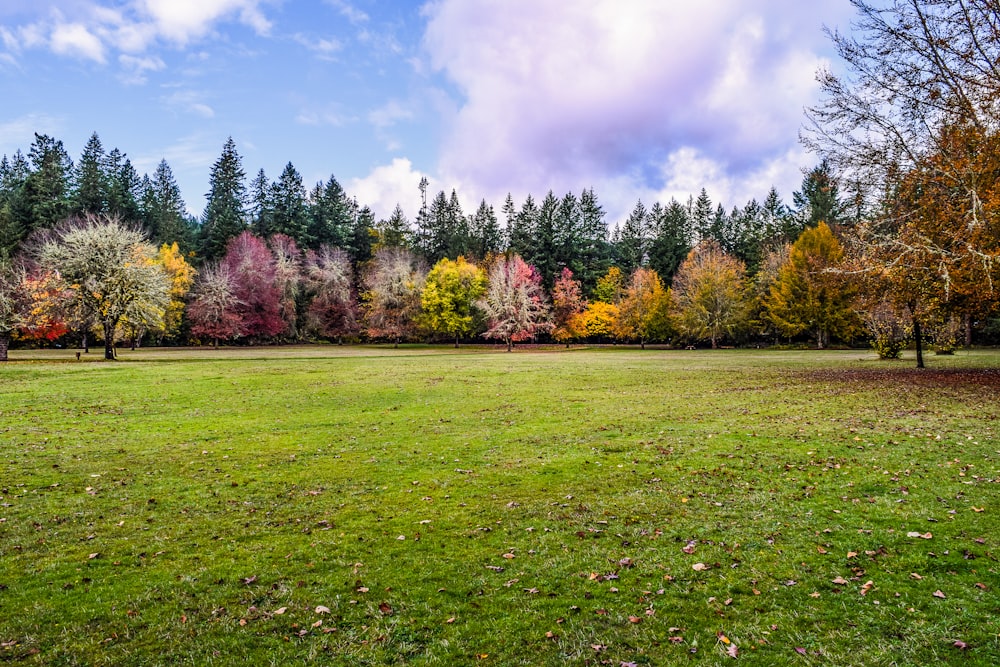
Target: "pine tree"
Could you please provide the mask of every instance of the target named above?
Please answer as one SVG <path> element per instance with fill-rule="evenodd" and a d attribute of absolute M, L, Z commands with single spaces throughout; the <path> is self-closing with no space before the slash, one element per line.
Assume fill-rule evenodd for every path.
<path fill-rule="evenodd" d="M 482 259 L 491 254 L 499 253 L 503 248 L 504 243 L 503 236 L 503 231 L 500 227 L 499 222 L 492 206 L 488 206 L 484 198 L 470 221 L 470 245 L 471 255 L 477 258 Z"/>
<path fill-rule="evenodd" d="M 12 209 L 13 216 L 22 238 L 34 230 L 41 228 L 51 228 L 68 216 L 71 210 L 69 181 L 72 170 L 72 163 L 61 141 L 48 136 L 36 133 L 34 142 L 29 151 L 29 159 L 32 168 L 23 185 Z"/>
<path fill-rule="evenodd" d="M 675 273 L 690 251 L 692 235 L 690 222 L 687 209 L 674 198 L 665 208 L 657 202 L 649 211 L 650 224 L 649 265 L 667 284 L 671 282 Z"/>
<path fill-rule="evenodd" d="M 580 244 L 577 251 L 579 269 L 574 273 L 581 284 L 584 293 L 588 293 L 596 286 L 598 279 L 606 273 L 611 264 L 611 247 L 608 242 L 608 229 L 603 208 L 599 204 L 593 188 L 582 191 L 579 201 L 579 214 Z"/>
<path fill-rule="evenodd" d="M 80 159 L 76 166 L 74 173 L 74 191 L 72 201 L 72 212 L 77 215 L 99 215 L 108 211 L 108 189 L 109 184 L 105 170 L 106 164 L 106 156 L 101 142 L 96 131 L 90 137 L 84 148 Z"/>
<path fill-rule="evenodd" d="M 527 254 L 523 255 L 524 260 L 535 267 L 541 277 L 542 285 L 546 290 L 551 289 L 562 266 L 559 265 L 558 248 L 556 234 L 558 224 L 557 220 L 560 201 L 554 195 L 553 191 L 549 190 L 538 211 L 535 228 L 534 241 L 531 245 Z"/>
<path fill-rule="evenodd" d="M 825 158 L 821 163 L 808 172 L 803 179 L 801 190 L 793 193 L 793 201 L 796 207 L 798 219 L 802 229 L 815 227 L 821 222 L 825 222 L 835 228 L 841 222 L 843 207 L 839 195 L 838 183 L 832 172 L 829 162 Z"/>
<path fill-rule="evenodd" d="M 538 214 L 538 209 L 530 193 L 522 206 L 509 220 L 508 232 L 509 236 L 509 252 L 522 256 L 531 256 L 537 230 Z"/>
<path fill-rule="evenodd" d="M 165 159 L 161 160 L 149 184 L 148 196 L 143 199 L 147 207 L 145 214 L 150 235 L 156 245 L 177 243 L 182 251 L 190 249 L 191 240 L 186 218 L 186 207 L 171 169 Z"/>
<path fill-rule="evenodd" d="M 314 246 L 327 245 L 333 247 L 348 248 L 350 241 L 354 221 L 351 205 L 345 192 L 335 177 L 332 174 L 326 184 L 317 184 L 310 195 L 309 210 L 310 223 L 309 234 Z"/>
<path fill-rule="evenodd" d="M 110 215 L 117 216 L 125 220 L 133 221 L 141 219 L 141 210 L 139 201 L 142 196 L 142 181 L 130 160 L 119 150 L 115 148 L 108 153 L 104 165 L 106 187 L 107 209 Z"/>
<path fill-rule="evenodd" d="M 202 253 L 208 260 L 220 257 L 225 253 L 228 241 L 246 230 L 245 201 L 246 197 L 245 174 L 234 140 L 230 136 L 225 143 L 221 154 L 212 167 L 210 174 L 210 190 L 207 204 L 203 219 L 201 239 Z"/>
<path fill-rule="evenodd" d="M 693 203 L 689 202 L 689 206 L 691 209 L 690 216 L 696 241 L 699 241 L 711 238 L 711 228 L 713 217 L 712 203 L 704 187 L 698 197 Z"/>
<path fill-rule="evenodd" d="M 648 243 L 648 228 L 647 211 L 642 202 L 638 201 L 627 219 L 616 229 L 615 240 L 615 253 L 617 264 L 624 274 L 630 276 L 636 269 L 645 265 L 648 259 L 647 255 Z"/>
<path fill-rule="evenodd" d="M 397 204 L 388 220 L 380 220 L 376 225 L 377 241 L 373 248 L 373 253 L 383 248 L 409 248 L 412 231 L 409 223 L 400 205 Z"/>
<path fill-rule="evenodd" d="M 262 167 L 250 184 L 250 228 L 259 238 L 267 238 L 274 233 L 273 220 L 274 210 L 272 186 Z"/>
<path fill-rule="evenodd" d="M 372 242 L 373 238 L 377 233 L 375 229 L 376 222 L 373 214 L 368 206 L 357 209 L 357 203 L 352 201 L 352 208 L 357 211 L 354 216 L 350 239 L 349 254 L 355 267 L 362 265 L 373 257 Z"/>
<path fill-rule="evenodd" d="M 273 233 L 284 234 L 294 239 L 299 246 L 304 247 L 309 246 L 309 223 L 306 204 L 306 193 L 301 176 L 290 161 L 272 188 L 273 206 Z"/>

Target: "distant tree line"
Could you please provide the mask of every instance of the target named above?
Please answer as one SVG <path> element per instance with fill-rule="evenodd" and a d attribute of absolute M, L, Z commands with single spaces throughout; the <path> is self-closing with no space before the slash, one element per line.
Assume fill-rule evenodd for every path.
<path fill-rule="evenodd" d="M 821 72 L 824 100 L 808 113 L 804 140 L 822 156 L 787 206 L 775 190 L 730 211 L 714 203 L 704 189 L 684 202 L 640 202 L 611 229 L 594 190 L 516 201 L 508 194 L 499 211 L 483 200 L 471 214 L 464 211 L 456 191 L 429 196 L 427 180 L 419 183 L 424 202 L 411 221 L 399 206 L 383 220 L 346 193 L 334 177 L 307 189 L 291 162 L 273 182 L 260 170 L 249 184 L 232 138 L 211 168 L 206 209 L 198 220 L 189 216 L 167 162 L 141 178 L 122 151 L 106 152 L 95 133 L 74 165 L 59 140 L 40 134 L 25 154 L 0 159 L 0 354 L 10 342 L 104 339 L 109 357 L 115 340 L 183 342 L 277 342 L 315 339 L 362 340 L 496 339 L 510 347 L 520 341 L 667 342 L 673 345 L 848 344 L 867 340 L 886 358 L 915 343 L 918 367 L 926 344 L 945 354 L 961 344 L 996 341 L 1000 278 L 1000 46 L 993 3 L 982 0 L 917 0 L 884 6 L 851 0 L 859 16 L 853 33 L 831 35 L 850 77 Z M 121 254 L 88 251 L 87 244 L 101 243 Z"/>

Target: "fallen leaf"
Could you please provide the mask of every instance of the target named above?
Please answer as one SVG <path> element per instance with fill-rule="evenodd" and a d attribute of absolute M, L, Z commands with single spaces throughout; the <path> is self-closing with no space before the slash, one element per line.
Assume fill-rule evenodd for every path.
<path fill-rule="evenodd" d="M 318 620 L 312 624 L 311 627 L 313 628 L 317 628 L 321 626 L 323 622 L 322 620 Z"/>
<path fill-rule="evenodd" d="M 633 616 L 629 616 L 629 622 L 633 624 L 637 624 L 642 622 L 642 618 L 641 617 Z"/>
<path fill-rule="evenodd" d="M 393 609 L 389 604 L 385 602 L 381 602 L 379 605 L 379 611 L 384 615 L 388 616 L 393 614 Z"/>
<path fill-rule="evenodd" d="M 867 595 L 867 594 L 874 586 L 874 582 L 870 580 L 864 583 L 859 593 L 863 596 Z"/>
<path fill-rule="evenodd" d="M 795 651 L 801 655 L 805 656 L 807 653 L 806 649 L 803 647 L 795 647 Z"/>
<path fill-rule="evenodd" d="M 591 648 L 596 652 L 601 652 L 606 650 L 606 645 L 600 644 L 591 644 Z"/>
<path fill-rule="evenodd" d="M 330 609 L 327 607 L 322 605 L 318 605 L 314 610 L 316 614 L 326 614 L 330 613 Z"/>
<path fill-rule="evenodd" d="M 961 650 L 966 650 L 968 647 L 966 643 L 960 640 L 958 640 L 954 642 L 953 647 L 954 647 Z"/>
<path fill-rule="evenodd" d="M 704 571 L 709 569 L 709 566 L 703 563 L 699 562 L 692 565 L 692 569 L 699 572 Z"/>
<path fill-rule="evenodd" d="M 915 580 L 922 580 L 923 578 L 922 576 L 917 573 L 911 573 L 909 577 Z"/>
<path fill-rule="evenodd" d="M 502 557 L 506 559 L 511 559 L 515 558 L 515 555 L 512 553 L 504 553 Z"/>
<path fill-rule="evenodd" d="M 849 582 L 845 579 L 839 576 L 832 580 L 833 585 L 834 584 L 839 585 L 847 585 Z"/>
<path fill-rule="evenodd" d="M 281 607 L 273 612 L 274 615 L 282 615 L 287 611 L 287 607 Z"/>
<path fill-rule="evenodd" d="M 100 554 L 96 552 L 88 555 L 88 559 L 94 559 L 98 558 Z"/>
<path fill-rule="evenodd" d="M 984 591 L 989 589 L 988 588 L 984 583 L 978 582 L 974 584 L 976 588 L 978 588 Z"/>
<path fill-rule="evenodd" d="M 738 658 L 739 650 L 738 648 L 734 643 L 727 648 L 727 653 L 730 657 L 734 658 Z"/>
<path fill-rule="evenodd" d="M 946 594 L 941 591 L 942 590 L 936 590 L 932 595 L 937 598 L 946 599 Z"/>
<path fill-rule="evenodd" d="M 731 644 L 731 640 L 721 632 L 718 632 L 717 635 L 718 639 L 724 644 L 727 645 Z"/>
<path fill-rule="evenodd" d="M 847 554 L 847 558 L 850 559 L 855 557 L 858 555 L 857 552 L 852 551 L 848 551 Z"/>
<path fill-rule="evenodd" d="M 450 617 L 444 622 L 447 624 L 453 624 L 455 620 L 455 617 Z"/>
<path fill-rule="evenodd" d="M 822 555 L 828 554 L 827 550 L 821 546 L 817 546 L 817 552 Z"/>
<path fill-rule="evenodd" d="M 821 597 L 821 594 L 818 592 L 814 592 L 809 594 L 809 596 L 812 598 L 817 598 Z"/>
<path fill-rule="evenodd" d="M 686 554 L 694 554 L 696 547 L 696 541 L 689 541 L 681 550 Z"/>
<path fill-rule="evenodd" d="M 974 506 L 972 506 L 972 510 L 977 513 L 981 513 L 985 511 L 985 507 L 982 507 L 978 508 Z"/>

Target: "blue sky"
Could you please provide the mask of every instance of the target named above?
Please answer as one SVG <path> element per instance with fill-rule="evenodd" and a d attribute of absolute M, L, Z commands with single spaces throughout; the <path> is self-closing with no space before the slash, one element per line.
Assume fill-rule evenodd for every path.
<path fill-rule="evenodd" d="M 712 199 L 729 207 L 766 194 L 772 184 L 788 200 L 801 181 L 801 170 L 818 162 L 797 144 L 803 108 L 817 100 L 816 69 L 836 64 L 822 26 L 847 28 L 852 11 L 848 0 L 699 0 L 435 0 L 428 2 L 357 0 L 4 0 L 0 5 L 0 154 L 29 148 L 35 130 L 61 138 L 75 160 L 92 131 L 99 134 L 106 149 L 120 147 L 143 174 L 166 158 L 193 214 L 202 212 L 210 167 L 230 134 L 237 143 L 249 179 L 262 167 L 273 181 L 290 160 L 304 177 L 307 187 L 334 174 L 350 194 L 385 217 L 398 201 L 412 220 L 419 206 L 418 181 L 426 175 L 432 191 L 457 189 L 469 213 L 482 197 L 499 208 L 507 191 L 516 198 L 594 188 L 614 225 L 637 201 L 683 199 L 706 186 Z"/>

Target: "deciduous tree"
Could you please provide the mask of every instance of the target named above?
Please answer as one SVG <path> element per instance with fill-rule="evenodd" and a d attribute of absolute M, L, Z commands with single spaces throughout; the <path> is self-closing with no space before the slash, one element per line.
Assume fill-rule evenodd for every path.
<path fill-rule="evenodd" d="M 363 281 L 364 286 L 365 322 L 369 336 L 391 340 L 396 348 L 402 339 L 414 332 L 421 305 L 421 296 L 427 272 L 422 263 L 413 252 L 401 248 L 383 248 L 377 252 L 367 268 Z"/>
<path fill-rule="evenodd" d="M 553 326 L 552 335 L 557 341 L 565 342 L 568 347 L 570 341 L 581 336 L 576 325 L 578 316 L 587 306 L 586 302 L 582 295 L 582 290 L 579 281 L 575 280 L 572 271 L 568 268 L 563 268 L 559 278 L 555 283 L 552 291 L 553 309 Z"/>
<path fill-rule="evenodd" d="M 310 329 L 321 336 L 335 338 L 342 344 L 343 337 L 356 334 L 358 330 L 358 305 L 353 286 L 354 278 L 350 258 L 344 250 L 326 245 L 322 245 L 315 251 L 306 251 L 304 273 L 306 286 L 312 297 L 307 312 L 307 316 Z"/>
<path fill-rule="evenodd" d="M 677 326 L 681 333 L 692 339 L 709 340 L 713 349 L 718 348 L 718 342 L 726 335 L 734 335 L 746 321 L 747 309 L 746 303 L 745 268 L 742 262 L 724 253 L 715 241 L 705 241 L 695 247 L 681 265 L 674 279 L 672 290 Z"/>
<path fill-rule="evenodd" d="M 638 339 L 643 350 L 648 339 L 666 339 L 671 332 L 670 297 L 668 292 L 664 287 L 657 273 L 651 269 L 639 268 L 634 271 L 624 295 L 618 306 L 618 316 L 615 321 L 614 332 L 619 339 Z"/>
<path fill-rule="evenodd" d="M 460 337 L 473 334 L 477 325 L 478 309 L 477 303 L 486 291 L 486 275 L 481 269 L 459 256 L 456 260 L 442 259 L 431 269 L 427 276 L 421 298 L 421 322 L 432 331 L 454 337 L 455 347 L 459 346 Z"/>
<path fill-rule="evenodd" d="M 488 326 L 485 337 L 503 340 L 509 353 L 514 342 L 530 339 L 535 334 L 551 330 L 549 307 L 542 288 L 540 275 L 517 254 L 497 260 L 490 271 L 487 291 L 480 305 L 486 315 Z"/>
<path fill-rule="evenodd" d="M 241 304 L 236 294 L 235 281 L 227 265 L 219 262 L 206 265 L 199 273 L 198 280 L 194 287 L 188 309 L 188 316 L 191 323 L 192 335 L 211 338 L 214 347 L 218 347 L 219 340 L 229 340 L 243 335 L 243 321 L 238 309 Z"/>

